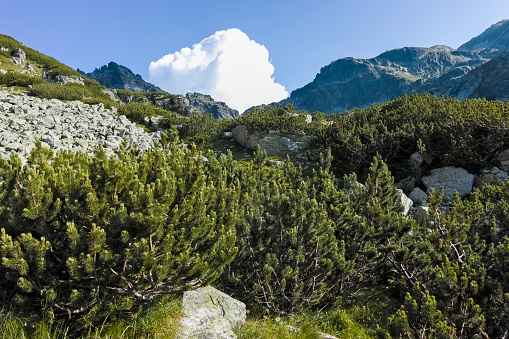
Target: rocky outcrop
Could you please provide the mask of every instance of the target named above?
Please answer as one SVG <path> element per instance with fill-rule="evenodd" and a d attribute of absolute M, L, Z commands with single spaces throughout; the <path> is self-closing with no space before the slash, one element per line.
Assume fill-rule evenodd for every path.
<path fill-rule="evenodd" d="M 150 93 L 149 94 L 140 96 L 135 93 L 129 94 L 119 93 L 115 91 L 115 93 L 118 97 L 122 103 L 138 102 L 144 104 L 149 104 L 180 114 L 184 116 L 190 116 L 192 113 L 191 109 L 189 105 L 189 100 L 181 95 L 175 95 L 162 92 Z"/>
<path fill-rule="evenodd" d="M 164 92 L 161 88 L 147 82 L 142 79 L 141 75 L 135 74 L 128 68 L 114 62 L 110 62 L 100 68 L 96 68 L 93 72 L 86 73 L 78 69 L 79 72 L 91 79 L 95 80 L 105 87 L 115 89 L 126 89 L 135 92 Z"/>
<path fill-rule="evenodd" d="M 286 157 L 287 155 L 294 154 L 299 151 L 302 151 L 309 147 L 314 137 L 303 134 L 283 134 L 273 130 L 266 133 L 262 131 L 250 130 L 244 125 L 239 125 L 232 129 L 232 133 L 235 140 L 244 147 L 256 151 L 259 145 L 262 150 L 265 150 L 268 156 L 277 156 Z"/>
<path fill-rule="evenodd" d="M 496 167 L 490 169 L 486 169 L 482 170 L 480 174 L 475 176 L 474 187 L 481 187 L 485 184 L 494 184 L 507 181 L 508 177 L 509 176 L 507 172 L 500 169 Z"/>
<path fill-rule="evenodd" d="M 63 149 L 90 153 L 101 144 L 109 155 L 125 140 L 130 144 L 137 145 L 142 150 L 146 150 L 152 145 L 154 140 L 159 138 L 159 133 L 148 134 L 140 127 L 131 122 L 124 116 L 117 116 L 101 104 L 95 105 L 84 104 L 79 101 L 64 102 L 54 99 L 42 99 L 0 89 L 0 128 L 2 132 L 0 136 L 0 156 L 7 159 L 11 152 L 17 152 L 24 163 L 36 141 L 40 140 L 42 145 L 53 150 Z"/>
<path fill-rule="evenodd" d="M 81 77 L 76 75 L 68 76 L 57 74 L 56 75 L 52 72 L 43 71 L 42 75 L 42 79 L 47 82 L 52 83 L 57 83 L 61 85 L 66 85 L 69 83 L 75 83 L 79 84 L 84 85 L 84 79 Z"/>
<path fill-rule="evenodd" d="M 15 64 L 23 68 L 24 67 L 25 67 L 27 63 L 26 60 L 26 53 L 21 48 L 17 48 L 13 50 L 12 55 L 12 60 L 14 63 Z"/>
<path fill-rule="evenodd" d="M 447 46 L 440 45 L 429 48 L 406 47 L 387 51 L 372 59 L 363 59 L 345 58 L 339 59 L 322 68 L 313 81 L 305 86 L 292 92 L 289 98 L 279 102 L 284 105 L 290 103 L 298 109 L 304 109 L 311 112 L 320 111 L 329 114 L 359 108 L 366 108 L 373 104 L 395 99 L 406 93 L 427 93 L 463 98 L 486 98 L 505 101 L 509 98 L 509 56 L 501 56 L 509 50 L 509 21 L 505 20 L 493 26 L 478 37 L 463 45 L 457 50 Z"/>
<path fill-rule="evenodd" d="M 474 179 L 474 175 L 470 174 L 464 168 L 448 167 L 443 167 L 432 170 L 430 175 L 422 178 L 422 181 L 426 186 L 429 192 L 432 188 L 438 193 L 443 187 L 444 192 L 443 197 L 444 201 L 452 201 L 456 192 L 457 192 L 460 197 L 464 197 L 472 191 Z"/>
<path fill-rule="evenodd" d="M 211 114 L 217 119 L 232 119 L 239 116 L 239 112 L 237 110 L 230 108 L 223 102 L 219 102 L 214 100 L 211 96 L 198 93 L 187 93 L 186 97 L 188 100 L 191 111 L 200 113 L 201 114 Z"/>
<path fill-rule="evenodd" d="M 231 329 L 243 327 L 246 317 L 246 307 L 244 303 L 238 301 L 210 286 L 208 286 L 184 293 L 182 309 L 185 315 L 181 320 L 180 327 L 179 338 L 213 338 L 230 339 L 237 338 Z"/>
<path fill-rule="evenodd" d="M 409 213 L 410 209 L 413 205 L 413 201 L 408 197 L 404 194 L 402 189 L 398 189 L 397 191 L 400 202 L 404 209 L 403 212 L 404 215 L 407 215 Z"/>

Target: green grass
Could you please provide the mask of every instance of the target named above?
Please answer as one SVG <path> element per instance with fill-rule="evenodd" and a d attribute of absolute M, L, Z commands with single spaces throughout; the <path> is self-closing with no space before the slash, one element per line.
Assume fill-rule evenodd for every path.
<path fill-rule="evenodd" d="M 305 339 L 320 338 L 320 333 L 324 333 L 342 339 L 368 339 L 373 337 L 375 331 L 362 324 L 357 321 L 360 309 L 356 308 L 348 310 L 337 310 L 326 312 L 310 313 L 299 314 L 287 317 L 269 317 L 265 316 L 257 317 L 248 317 L 245 325 L 241 328 L 234 331 L 238 338 L 249 339 L 267 338 L 268 339 Z"/>
<path fill-rule="evenodd" d="M 110 316 L 101 324 L 93 324 L 87 323 L 86 319 L 82 319 L 76 324 L 69 324 L 62 320 L 52 322 L 45 318 L 38 315 L 11 310 L 6 312 L 0 319 L 0 339 L 9 339 L 13 338 L 34 339 L 89 338 L 99 339 L 130 338 L 150 338 L 171 339 L 176 337 L 181 311 L 181 299 L 173 297 L 163 297 L 145 310 L 118 315 Z"/>
<path fill-rule="evenodd" d="M 48 321 L 47 317 L 32 314 L 18 313 L 13 310 L 7 311 L 0 319 L 0 338 L 53 339 L 67 338 L 122 339 L 138 338 L 145 339 L 154 338 L 167 339 L 176 338 L 180 320 L 182 316 L 181 307 L 182 298 L 166 296 L 155 302 L 144 310 L 108 317 L 102 324 L 90 324 L 84 319 L 77 324 L 69 324 L 64 321 Z M 362 339 L 374 338 L 374 331 L 361 322 L 365 312 L 370 312 L 363 308 L 354 308 L 346 310 L 339 309 L 327 312 L 304 313 L 284 317 L 257 315 L 249 315 L 243 328 L 233 329 L 239 339 L 307 339 L 320 338 L 320 333 L 325 333 L 343 339 L 351 338 Z"/>

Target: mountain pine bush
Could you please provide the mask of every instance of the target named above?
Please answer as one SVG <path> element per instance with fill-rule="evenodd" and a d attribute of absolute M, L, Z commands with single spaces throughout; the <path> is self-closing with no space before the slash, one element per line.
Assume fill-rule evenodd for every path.
<path fill-rule="evenodd" d="M 22 166 L 16 155 L 0 165 L 0 254 L 2 259 L 0 269 L 0 289 L 3 305 L 16 304 L 35 309 L 44 309 L 51 314 L 68 316 L 81 315 L 99 316 L 103 314 L 129 310 L 150 300 L 156 296 L 196 288 L 214 281 L 237 253 L 235 227 L 238 217 L 237 206 L 240 196 L 238 180 L 230 180 L 224 175 L 209 176 L 203 155 L 194 148 L 188 149 L 174 145 L 168 150 L 158 147 L 141 154 L 135 149 L 122 148 L 116 156 L 109 157 L 99 148 L 92 157 L 85 154 L 60 151 L 51 159 L 52 152 L 39 146 L 33 152 L 26 166 Z"/>

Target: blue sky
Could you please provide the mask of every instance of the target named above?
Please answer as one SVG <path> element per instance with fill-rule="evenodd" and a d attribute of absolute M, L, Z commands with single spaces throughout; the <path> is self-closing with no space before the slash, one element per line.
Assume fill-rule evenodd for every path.
<path fill-rule="evenodd" d="M 509 0 L 441 0 L 413 1 L 389 0 L 333 1 L 329 0 L 303 1 L 299 0 L 215 1 L 206 0 L 168 1 L 95 0 L 85 1 L 25 0 L 22 5 L 14 1 L 3 1 L 0 17 L 0 33 L 9 35 L 31 47 L 68 65 L 88 72 L 111 61 L 127 66 L 147 80 L 149 64 L 168 54 L 193 45 L 221 30 L 237 28 L 269 51 L 269 59 L 275 70 L 273 76 L 276 82 L 286 87 L 288 93 L 310 82 L 323 66 L 341 57 L 371 58 L 389 49 L 408 46 L 427 47 L 437 44 L 444 44 L 456 48 L 500 20 L 509 18 Z"/>

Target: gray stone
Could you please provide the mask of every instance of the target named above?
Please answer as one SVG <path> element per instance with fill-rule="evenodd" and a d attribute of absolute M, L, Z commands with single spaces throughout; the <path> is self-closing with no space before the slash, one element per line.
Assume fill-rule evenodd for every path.
<path fill-rule="evenodd" d="M 250 130 L 244 125 L 239 125 L 232 129 L 232 134 L 235 140 L 244 147 L 255 151 L 259 145 L 261 149 L 265 150 L 268 156 L 285 156 L 293 152 L 306 149 L 310 144 L 314 137 L 300 134 L 281 134 L 277 131 L 270 131 L 267 133 L 260 131 Z"/>
<path fill-rule="evenodd" d="M 415 186 L 415 177 L 410 176 L 408 177 L 403 179 L 394 185 L 399 189 L 403 189 L 402 190 L 407 193 L 412 191 Z"/>
<path fill-rule="evenodd" d="M 184 292 L 182 312 L 184 312 L 184 316 L 181 320 L 178 338 L 211 338 L 232 339 L 237 337 L 231 329 L 240 327 L 244 325 L 246 317 L 246 308 L 245 304 L 209 286 L 192 291 Z"/>
<path fill-rule="evenodd" d="M 400 203 L 403 205 L 404 209 L 403 214 L 406 215 L 407 215 L 409 211 L 413 204 L 413 201 L 406 196 L 401 189 L 398 189 L 397 191 L 400 199 Z"/>
<path fill-rule="evenodd" d="M 26 54 L 21 48 L 17 48 L 13 50 L 12 55 L 12 59 L 15 64 L 23 68 L 24 67 L 26 66 Z"/>
<path fill-rule="evenodd" d="M 428 205 L 427 204 L 427 194 L 419 188 L 417 187 L 412 190 L 408 197 L 416 204 L 424 206 Z"/>
<path fill-rule="evenodd" d="M 445 202 L 452 200 L 456 191 L 460 195 L 458 196 L 463 197 L 471 193 L 474 180 L 474 176 L 462 168 L 450 167 L 443 167 L 431 171 L 431 175 L 422 178 L 423 183 L 427 186 L 428 192 L 432 187 L 437 192 L 444 188 L 444 194 L 443 198 Z"/>
<path fill-rule="evenodd" d="M 285 166 L 285 162 L 284 161 L 270 160 L 266 162 L 268 163 L 268 164 L 275 167 L 283 167 Z"/>
<path fill-rule="evenodd" d="M 481 174 L 475 176 L 474 183 L 474 187 L 475 187 L 479 188 L 485 184 L 490 184 L 507 181 L 508 177 L 508 173 L 496 167 L 491 168 L 493 169 L 486 169 L 482 171 L 481 170 Z"/>
<path fill-rule="evenodd" d="M 101 88 L 101 92 L 104 94 L 108 95 L 110 99 L 116 102 L 120 102 L 120 100 L 116 97 L 114 92 L 113 91 L 109 89 Z"/>
<path fill-rule="evenodd" d="M 424 223 L 427 219 L 429 215 L 429 207 L 417 205 L 413 210 L 412 213 L 413 218 L 419 223 Z"/>

